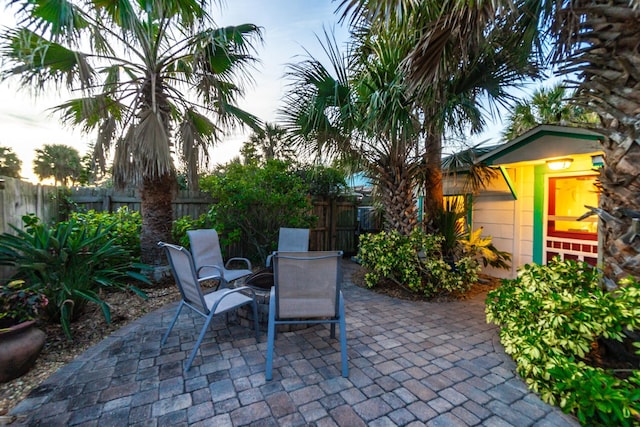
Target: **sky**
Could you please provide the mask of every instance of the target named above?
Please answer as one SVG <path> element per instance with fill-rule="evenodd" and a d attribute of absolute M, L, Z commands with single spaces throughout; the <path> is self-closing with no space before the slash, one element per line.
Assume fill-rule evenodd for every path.
<path fill-rule="evenodd" d="M 317 37 L 323 37 L 324 29 L 334 30 L 339 43 L 347 40 L 348 32 L 346 27 L 339 24 L 336 12 L 339 2 L 330 0 L 227 0 L 222 7 L 214 7 L 213 17 L 218 26 L 237 25 L 250 22 L 263 28 L 263 44 L 258 46 L 256 54 L 260 62 L 252 73 L 254 83 L 246 89 L 245 97 L 239 103 L 240 107 L 259 117 L 264 122 L 276 122 L 278 109 L 288 82 L 283 78 L 287 63 L 295 62 L 298 55 L 305 55 L 305 49 L 318 58 L 324 58 Z M 64 94 L 48 93 L 46 97 L 35 98 L 28 90 L 18 90 L 17 80 L 0 82 L 0 145 L 11 147 L 22 161 L 22 177 L 28 180 L 37 181 L 33 173 L 34 150 L 46 144 L 66 144 L 78 149 L 81 155 L 85 154 L 94 137 L 65 126 L 53 115 L 50 109 L 68 99 Z M 228 135 L 209 152 L 213 164 L 225 163 L 238 155 L 243 142 L 247 140 L 250 130 L 240 130 Z M 473 138 L 477 142 L 488 140 L 496 143 L 502 129 L 500 117 L 488 118 L 487 132 Z M 3 7 L 0 11 L 0 27 L 15 26 L 15 17 Z"/>
<path fill-rule="evenodd" d="M 334 13 L 339 3 L 328 0 L 228 0 L 220 7 L 214 6 L 213 15 L 217 27 L 250 23 L 263 27 L 263 43 L 257 46 L 257 56 L 260 61 L 251 73 L 254 83 L 247 88 L 244 99 L 239 102 L 239 106 L 267 122 L 275 122 L 280 102 L 286 88 L 286 82 L 283 78 L 287 63 L 295 62 L 297 55 L 304 55 L 304 47 L 315 55 L 320 55 L 321 51 L 316 36 L 322 37 L 324 28 L 330 29 L 335 28 L 337 40 L 347 40 L 347 28 L 337 24 L 338 16 Z M 36 181 L 33 171 L 34 150 L 46 144 L 66 144 L 78 149 L 81 155 L 85 154 L 94 137 L 65 126 L 48 110 L 69 98 L 52 93 L 45 97 L 35 98 L 29 91 L 19 90 L 17 80 L 0 82 L 0 145 L 12 148 L 22 162 L 22 175 L 26 180 Z M 232 133 L 210 151 L 213 164 L 225 163 L 238 155 L 242 144 L 248 138 L 249 130 Z M 15 17 L 3 7 L 0 11 L 0 27 L 15 26 Z"/>

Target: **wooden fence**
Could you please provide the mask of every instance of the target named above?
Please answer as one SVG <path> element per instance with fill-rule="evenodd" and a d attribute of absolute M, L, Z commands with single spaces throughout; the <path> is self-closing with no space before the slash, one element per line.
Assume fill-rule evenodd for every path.
<path fill-rule="evenodd" d="M 12 232 L 11 226 L 22 228 L 22 216 L 29 214 L 34 214 L 44 221 L 49 221 L 55 219 L 57 215 L 57 205 L 54 200 L 56 192 L 55 187 L 39 185 L 23 181 L 19 179 L 7 177 L 0 177 L 0 232 Z"/>
<path fill-rule="evenodd" d="M 141 207 L 141 200 L 139 194 L 134 190 L 122 192 L 117 192 L 112 189 L 101 189 L 81 187 L 72 190 L 71 199 L 79 206 L 87 210 L 91 210 L 113 212 L 117 211 L 120 207 L 126 206 L 131 210 L 136 211 L 140 211 Z M 195 218 L 208 211 L 213 201 L 208 193 L 180 190 L 174 199 L 172 204 L 173 210 L 173 218 L 177 219 L 185 216 L 189 216 Z"/>
<path fill-rule="evenodd" d="M 318 223 L 310 232 L 310 250 L 342 250 L 346 254 L 355 254 L 357 250 L 357 204 L 350 199 L 313 199 L 313 214 L 318 217 Z M 57 218 L 57 204 L 55 200 L 56 187 L 37 185 L 11 178 L 0 178 L 0 232 L 10 231 L 9 224 L 19 227 L 23 226 L 21 216 L 32 213 L 47 222 Z M 112 189 L 83 188 L 72 188 L 71 198 L 77 205 L 87 210 L 106 211 L 113 212 L 123 206 L 139 212 L 141 203 L 139 195 L 136 191 L 117 192 Z M 196 218 L 210 209 L 213 201 L 207 193 L 187 191 L 180 191 L 173 203 L 173 214 L 175 219 L 185 216 Z M 228 255 L 241 255 L 242 247 L 229 248 Z"/>
<path fill-rule="evenodd" d="M 54 187 L 33 184 L 13 178 L 0 176 L 0 234 L 5 232 L 15 234 L 11 226 L 18 228 L 23 228 L 22 216 L 29 214 L 35 214 L 44 221 L 48 221 L 57 217 L 57 205 L 54 201 L 56 190 Z M 11 276 L 12 272 L 8 267 L 0 266 L 0 279 L 4 280 Z"/>
<path fill-rule="evenodd" d="M 357 250 L 356 240 L 357 222 L 357 206 L 353 201 L 337 199 L 320 199 L 313 201 L 313 214 L 318 217 L 318 222 L 315 228 L 311 230 L 310 237 L 310 250 L 341 250 L 348 254 L 354 254 Z"/>
<path fill-rule="evenodd" d="M 313 199 L 313 215 L 318 217 L 317 226 L 310 231 L 310 250 L 341 250 L 348 254 L 354 254 L 357 250 L 356 234 L 357 226 L 357 206 L 353 201 L 346 199 Z M 116 192 L 111 189 L 78 188 L 73 190 L 71 198 L 75 203 L 87 210 L 106 211 L 113 212 L 125 205 L 132 210 L 140 211 L 140 197 L 135 191 L 123 192 Z M 210 209 L 213 201 L 207 193 L 182 190 L 173 201 L 174 220 L 186 216 L 196 218 Z M 229 248 L 228 255 L 241 256 L 243 251 L 242 243 Z"/>

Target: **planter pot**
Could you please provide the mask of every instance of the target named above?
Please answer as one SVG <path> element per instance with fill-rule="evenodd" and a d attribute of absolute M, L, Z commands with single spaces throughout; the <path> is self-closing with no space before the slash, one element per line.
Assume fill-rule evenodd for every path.
<path fill-rule="evenodd" d="M 45 343 L 46 334 L 35 326 L 36 322 L 32 320 L 15 325 L 0 331 L 0 382 L 6 382 L 21 376 L 33 367 Z"/>

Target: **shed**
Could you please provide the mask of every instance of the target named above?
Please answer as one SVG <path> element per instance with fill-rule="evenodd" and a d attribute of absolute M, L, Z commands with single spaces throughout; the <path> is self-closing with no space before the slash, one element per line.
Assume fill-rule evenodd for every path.
<path fill-rule="evenodd" d="M 490 269 L 484 272 L 498 277 L 511 278 L 516 276 L 517 269 L 528 263 L 544 264 L 556 255 L 564 259 L 583 260 L 595 266 L 598 262 L 598 219 L 594 215 L 578 222 L 579 217 L 588 212 L 587 206 L 598 206 L 599 194 L 596 182 L 603 160 L 601 146 L 604 136 L 595 132 L 580 128 L 552 125 L 541 125 L 510 141 L 480 154 L 477 161 L 498 169 L 501 173 L 490 182 L 487 188 L 476 194 L 462 194 L 460 185 L 455 179 L 447 178 L 443 183 L 445 196 L 464 196 L 468 203 L 472 230 L 483 226 L 483 235 L 492 237 L 496 248 L 512 253 L 512 267 L 510 271 Z"/>

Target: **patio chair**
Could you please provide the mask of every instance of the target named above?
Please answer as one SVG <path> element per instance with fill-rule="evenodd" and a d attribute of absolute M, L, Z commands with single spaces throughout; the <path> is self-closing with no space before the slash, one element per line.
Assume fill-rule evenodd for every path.
<path fill-rule="evenodd" d="M 159 246 L 164 247 L 166 251 L 176 283 L 180 291 L 182 298 L 169 327 L 162 339 L 161 345 L 164 345 L 184 306 L 189 308 L 206 319 L 186 365 L 185 372 L 190 369 L 199 347 L 214 316 L 222 313 L 226 313 L 243 305 L 252 304 L 256 336 L 256 341 L 259 340 L 259 329 L 255 293 L 250 287 L 241 287 L 233 289 L 227 289 L 223 288 L 203 295 L 196 273 L 191 254 L 185 248 L 159 241 Z M 248 292 L 251 296 L 243 292 Z"/>
<path fill-rule="evenodd" d="M 231 258 L 224 263 L 220 246 L 218 234 L 215 229 L 188 230 L 187 232 L 196 269 L 197 277 L 201 280 L 219 279 L 223 288 L 230 282 L 243 278 L 252 274 L 252 267 L 251 263 L 248 259 L 239 257 Z M 246 264 L 246 268 L 232 269 L 231 264 L 238 261 Z"/>
<path fill-rule="evenodd" d="M 302 228 L 291 228 L 281 227 L 279 230 L 278 251 L 283 252 L 304 252 L 308 251 L 310 230 Z M 270 268 L 272 255 L 268 255 L 266 262 L 266 266 Z"/>
<path fill-rule="evenodd" d="M 345 312 L 341 286 L 341 251 L 313 251 L 309 252 L 276 252 L 273 257 L 275 281 L 270 294 L 267 355 L 265 379 L 271 381 L 276 327 L 281 324 L 320 324 L 327 323 L 331 325 L 330 334 L 331 338 L 335 338 L 335 324 L 339 325 L 340 335 L 342 377 L 348 377 Z"/>

